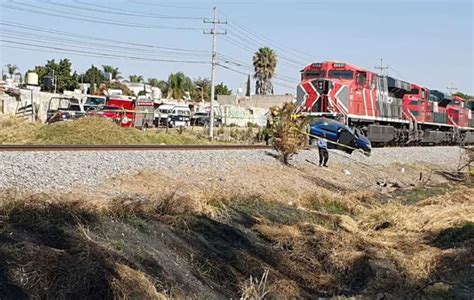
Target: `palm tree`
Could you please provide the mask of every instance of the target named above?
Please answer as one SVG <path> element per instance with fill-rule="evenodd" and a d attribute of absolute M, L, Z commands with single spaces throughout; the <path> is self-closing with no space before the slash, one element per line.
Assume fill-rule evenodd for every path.
<path fill-rule="evenodd" d="M 254 77 L 256 80 L 256 94 L 261 95 L 273 94 L 273 86 L 271 81 L 275 74 L 277 59 L 276 52 L 268 47 L 264 47 L 259 49 L 253 56 L 253 63 L 255 72 Z"/>
<path fill-rule="evenodd" d="M 10 76 L 10 78 L 13 78 L 13 76 L 18 69 L 19 68 L 15 65 L 11 64 L 7 64 L 6 67 L 7 67 L 7 71 Z"/>
<path fill-rule="evenodd" d="M 167 98 L 182 99 L 186 92 L 192 93 L 195 88 L 194 84 L 191 79 L 181 72 L 179 72 L 174 74 L 170 74 L 169 78 L 168 79 L 168 91 Z"/>
<path fill-rule="evenodd" d="M 167 94 L 168 92 L 168 82 L 164 81 L 165 80 L 160 80 L 156 78 L 149 78 L 148 80 L 148 84 L 153 87 L 158 87 L 161 91 L 163 95 Z"/>
<path fill-rule="evenodd" d="M 109 65 L 102 65 L 104 73 L 110 73 L 112 78 L 110 79 L 115 80 L 123 79 L 122 78 L 122 76 L 120 76 L 121 72 L 120 72 L 118 67 L 114 67 Z"/>
<path fill-rule="evenodd" d="M 134 83 L 138 83 L 143 82 L 144 78 L 143 80 L 143 76 L 135 75 L 131 75 L 129 76 L 130 82 Z"/>

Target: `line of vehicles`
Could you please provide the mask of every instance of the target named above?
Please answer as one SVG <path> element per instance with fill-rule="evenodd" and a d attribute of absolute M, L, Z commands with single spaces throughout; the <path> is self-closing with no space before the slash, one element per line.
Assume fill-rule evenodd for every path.
<path fill-rule="evenodd" d="M 208 126 L 210 119 L 210 113 L 208 108 L 192 113 L 188 104 L 169 104 L 155 101 L 147 98 L 127 97 L 116 96 L 112 97 L 98 96 L 90 96 L 80 99 L 73 97 L 60 96 L 51 98 L 48 105 L 46 123 L 55 123 L 55 122 L 72 120 L 86 116 L 102 117 L 113 121 L 122 127 L 130 128 L 145 129 L 144 130 L 155 127 L 169 127 Z M 214 115 L 214 126 L 218 127 L 222 125 L 222 117 L 218 108 Z"/>
<path fill-rule="evenodd" d="M 375 73 L 350 64 L 331 61 L 326 61 L 321 63 L 314 63 L 307 66 L 301 71 L 301 81 L 297 89 L 297 113 L 309 118 L 315 118 L 311 126 L 311 133 L 318 136 L 326 136 L 331 139 L 365 151 L 369 151 L 368 144 L 364 136 L 375 146 L 396 145 L 429 145 L 474 144 L 474 102 L 469 102 L 457 96 L 450 96 L 437 90 L 430 89 L 418 84 L 406 82 L 392 77 L 379 75 Z"/>

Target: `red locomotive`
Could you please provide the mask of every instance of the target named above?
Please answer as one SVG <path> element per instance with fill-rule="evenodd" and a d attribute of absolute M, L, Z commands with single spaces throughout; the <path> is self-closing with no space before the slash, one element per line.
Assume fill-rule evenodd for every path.
<path fill-rule="evenodd" d="M 327 61 L 309 65 L 301 71 L 301 81 L 297 91 L 297 104 L 299 113 L 313 116 L 330 117 L 338 119 L 347 125 L 362 130 L 374 144 L 445 144 L 462 143 L 467 144 L 474 143 L 474 118 L 473 113 L 474 107 L 468 105 L 464 99 L 456 96 L 452 97 L 442 92 L 387 76 L 381 76 L 373 72 L 345 63 Z"/>

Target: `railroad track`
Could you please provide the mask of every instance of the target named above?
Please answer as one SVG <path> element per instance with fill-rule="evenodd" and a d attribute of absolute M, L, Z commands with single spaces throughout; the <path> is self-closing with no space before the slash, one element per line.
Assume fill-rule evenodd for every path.
<path fill-rule="evenodd" d="M 0 145 L 0 152 L 15 151 L 15 152 L 20 151 L 30 152 L 37 151 L 159 151 L 178 150 L 176 151 L 191 150 L 256 150 L 271 149 L 271 146 L 261 145 Z"/>
<path fill-rule="evenodd" d="M 0 145 L 0 152 L 15 152 L 22 151 L 26 152 L 43 151 L 120 151 L 164 151 L 173 150 L 180 151 L 189 150 L 187 151 L 196 150 L 269 150 L 273 147 L 264 145 L 254 145 L 224 144 L 221 145 L 217 144 L 211 144 L 209 145 Z M 467 149 L 474 149 L 474 146 L 463 146 Z M 381 148 L 376 146 L 373 148 Z M 431 146 L 423 146 L 427 148 Z M 422 145 L 417 147 L 423 147 Z"/>

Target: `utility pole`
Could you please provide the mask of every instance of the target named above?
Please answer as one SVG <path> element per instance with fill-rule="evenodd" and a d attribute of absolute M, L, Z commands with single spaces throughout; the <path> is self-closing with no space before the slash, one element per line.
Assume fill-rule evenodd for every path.
<path fill-rule="evenodd" d="M 452 96 L 454 91 L 458 90 L 457 89 L 457 88 L 453 86 L 455 85 L 451 82 L 450 86 L 446 88 L 450 91 L 450 95 Z"/>
<path fill-rule="evenodd" d="M 383 58 L 381 58 L 380 61 L 381 62 L 380 66 L 376 66 L 373 68 L 380 70 L 380 75 L 383 76 L 383 71 L 389 69 L 389 67 L 388 66 L 384 66 L 383 63 Z"/>
<path fill-rule="evenodd" d="M 227 24 L 226 20 L 217 19 L 217 10 L 214 6 L 213 13 L 213 20 L 204 19 L 204 23 L 213 24 L 213 28 L 208 31 L 204 30 L 204 34 L 212 34 L 212 47 L 211 70 L 211 88 L 210 111 L 210 117 L 209 126 L 210 124 L 209 133 L 209 139 L 213 141 L 214 123 L 214 105 L 213 103 L 215 95 L 215 75 L 216 71 L 217 59 L 216 45 L 217 35 L 224 35 L 228 33 L 225 31 L 217 31 L 217 24 Z"/>
<path fill-rule="evenodd" d="M 53 68 L 53 80 L 54 90 L 54 94 L 56 94 L 56 87 L 57 83 L 56 82 L 55 71 Z"/>
<path fill-rule="evenodd" d="M 30 97 L 31 97 L 32 113 L 32 121 L 35 122 L 36 122 L 36 112 L 35 107 L 33 94 L 34 94 L 33 90 L 30 86 L 30 90 L 31 94 Z"/>

